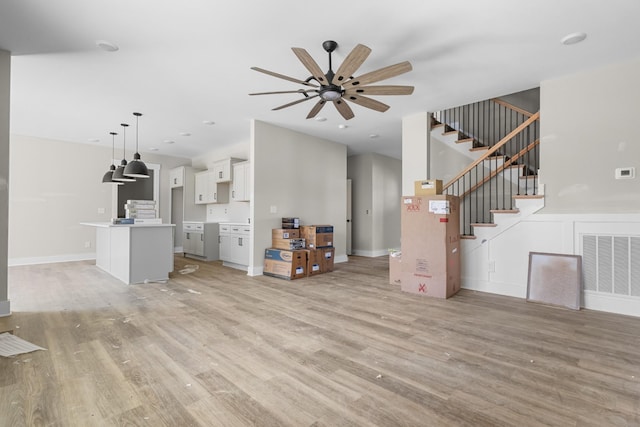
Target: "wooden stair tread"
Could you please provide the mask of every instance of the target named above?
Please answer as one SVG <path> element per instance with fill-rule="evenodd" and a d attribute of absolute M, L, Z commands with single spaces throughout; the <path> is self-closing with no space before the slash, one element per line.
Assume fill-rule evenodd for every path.
<path fill-rule="evenodd" d="M 489 149 L 489 147 L 487 146 L 481 146 L 477 147 L 473 147 L 468 150 L 472 152 L 481 151 L 485 151 Z"/>
<path fill-rule="evenodd" d="M 474 138 L 465 138 L 457 140 L 454 142 L 457 144 L 463 143 L 472 142 L 474 141 Z"/>
<path fill-rule="evenodd" d="M 459 134 L 459 131 L 455 130 L 450 130 L 452 131 L 446 131 L 441 134 L 444 136 L 446 136 L 454 134 Z"/>
<path fill-rule="evenodd" d="M 476 227 L 495 227 L 498 226 L 494 223 L 472 223 L 471 226 Z"/>
<path fill-rule="evenodd" d="M 477 238 L 475 235 L 460 235 L 460 239 L 464 239 L 473 240 Z"/>
<path fill-rule="evenodd" d="M 543 199 L 544 197 L 544 195 L 537 194 L 535 195 L 515 195 L 511 197 L 514 199 Z"/>
<path fill-rule="evenodd" d="M 534 179 L 534 180 L 538 178 L 538 176 L 536 175 L 526 175 L 518 177 L 521 179 Z"/>
<path fill-rule="evenodd" d="M 518 210 L 520 209 L 491 209 L 490 212 L 491 213 L 497 214 L 506 213 L 512 214 L 521 212 Z"/>
<path fill-rule="evenodd" d="M 444 123 L 435 123 L 437 124 L 433 124 L 431 128 L 432 130 L 435 129 L 442 127 L 446 126 L 445 125 Z"/>

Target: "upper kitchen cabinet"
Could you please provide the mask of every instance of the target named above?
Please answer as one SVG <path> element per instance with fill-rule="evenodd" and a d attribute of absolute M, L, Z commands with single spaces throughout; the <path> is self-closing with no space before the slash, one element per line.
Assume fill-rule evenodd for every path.
<path fill-rule="evenodd" d="M 250 161 L 242 161 L 232 165 L 233 174 L 233 178 L 231 196 L 232 201 L 250 201 Z"/>
<path fill-rule="evenodd" d="M 215 177 L 216 182 L 220 183 L 229 182 L 233 181 L 233 172 L 232 165 L 243 160 L 234 158 L 228 158 L 226 159 L 220 160 L 213 163 L 213 173 Z"/>
<path fill-rule="evenodd" d="M 224 203 L 228 203 L 229 199 L 229 183 L 219 183 L 216 178 L 217 176 L 214 171 L 208 170 L 195 174 L 195 203 L 198 204 Z"/>
<path fill-rule="evenodd" d="M 185 175 L 185 166 L 180 166 L 182 167 L 177 167 L 169 171 L 170 181 L 170 188 L 183 187 L 184 183 Z"/>

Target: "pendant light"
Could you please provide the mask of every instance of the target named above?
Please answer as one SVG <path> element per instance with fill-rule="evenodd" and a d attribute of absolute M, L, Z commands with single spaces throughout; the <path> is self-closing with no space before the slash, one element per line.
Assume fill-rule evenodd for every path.
<path fill-rule="evenodd" d="M 123 158 L 121 162 L 120 166 L 118 166 L 113 175 L 113 181 L 130 182 L 135 182 L 135 178 L 122 175 L 127 164 L 125 149 L 126 151 L 126 129 L 129 125 L 125 123 L 120 124 L 123 128 Z"/>
<path fill-rule="evenodd" d="M 123 174 L 125 176 L 136 178 L 149 178 L 148 168 L 142 160 L 138 151 L 138 122 L 139 118 L 142 114 L 138 112 L 134 112 L 133 115 L 136 116 L 136 151 L 134 155 L 133 159 L 125 168 Z"/>
<path fill-rule="evenodd" d="M 114 172 L 116 169 L 113 160 L 115 156 L 115 135 L 118 134 L 114 132 L 110 132 L 110 135 L 112 135 L 112 157 L 111 155 L 112 161 L 109 170 L 105 173 L 102 179 L 102 183 L 106 183 L 119 185 L 123 185 L 123 182 L 116 181 L 112 180 Z"/>

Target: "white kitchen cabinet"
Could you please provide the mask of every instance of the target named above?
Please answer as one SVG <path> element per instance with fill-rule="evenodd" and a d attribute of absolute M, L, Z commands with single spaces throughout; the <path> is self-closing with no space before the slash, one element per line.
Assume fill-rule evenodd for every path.
<path fill-rule="evenodd" d="M 232 165 L 243 160 L 240 159 L 230 158 L 225 159 L 214 162 L 212 170 L 215 176 L 216 182 L 221 183 L 229 182 L 233 181 L 233 172 Z"/>
<path fill-rule="evenodd" d="M 217 223 L 194 222 L 185 222 L 183 230 L 183 252 L 185 256 L 191 257 L 207 261 L 219 259 L 218 235 L 219 231 L 219 227 Z"/>
<path fill-rule="evenodd" d="M 220 224 L 219 244 L 220 258 L 223 261 L 223 265 L 244 270 L 248 269 L 251 246 L 251 239 L 250 234 L 251 230 L 251 226 L 247 224 Z"/>
<path fill-rule="evenodd" d="M 184 187 L 182 186 L 184 185 L 185 167 L 183 166 L 169 170 L 170 182 L 170 188 Z"/>
<path fill-rule="evenodd" d="M 233 178 L 231 196 L 232 201 L 250 201 L 250 161 L 245 161 L 233 164 Z"/>
<path fill-rule="evenodd" d="M 218 183 L 216 179 L 215 171 L 204 171 L 196 174 L 195 177 L 195 203 L 198 204 L 224 203 L 228 203 L 229 199 L 229 183 Z"/>

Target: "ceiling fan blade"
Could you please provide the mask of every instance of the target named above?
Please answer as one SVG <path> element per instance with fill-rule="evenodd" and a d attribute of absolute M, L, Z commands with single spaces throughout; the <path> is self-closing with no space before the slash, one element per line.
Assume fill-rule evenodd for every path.
<path fill-rule="evenodd" d="M 288 103 L 272 109 L 274 111 L 282 109 L 301 103 L 309 100 L 319 96 L 320 95 L 316 95 L 308 97 L 307 97 Z"/>
<path fill-rule="evenodd" d="M 412 70 L 412 65 L 407 61 L 404 62 L 385 67 L 353 78 L 341 85 L 346 89 L 356 86 L 361 86 L 394 77 Z"/>
<path fill-rule="evenodd" d="M 316 62 L 305 49 L 301 48 L 295 48 L 291 48 L 295 54 L 315 79 L 322 85 L 328 84 L 325 74 Z"/>
<path fill-rule="evenodd" d="M 359 43 L 349 54 L 345 59 L 336 72 L 332 80 L 332 84 L 340 85 L 352 76 L 367 58 L 371 51 L 372 50 L 368 47 Z"/>
<path fill-rule="evenodd" d="M 314 106 L 310 111 L 306 118 L 308 119 L 311 118 L 315 117 L 324 106 L 326 103 L 326 101 L 322 99 L 321 98 Z"/>
<path fill-rule="evenodd" d="M 308 82 L 291 77 L 281 74 L 277 73 L 257 67 L 251 67 L 251 69 L 269 75 L 289 81 L 307 86 L 316 87 L 318 87 L 318 85 Z"/>
<path fill-rule="evenodd" d="M 414 90 L 414 86 L 386 85 L 381 85 L 377 86 L 359 86 L 351 87 L 344 92 L 349 95 L 351 94 L 366 95 L 408 95 L 412 94 Z"/>
<path fill-rule="evenodd" d="M 344 99 L 355 103 L 364 107 L 372 109 L 380 112 L 384 112 L 390 108 L 390 106 L 374 99 L 358 95 L 347 95 Z"/>
<path fill-rule="evenodd" d="M 348 120 L 354 117 L 354 114 L 352 110 L 349 106 L 345 101 L 341 99 L 337 99 L 339 100 L 333 101 L 335 107 L 345 120 Z"/>
<path fill-rule="evenodd" d="M 307 90 L 299 89 L 300 90 L 282 91 L 265 92 L 255 93 L 251 93 L 248 95 L 261 95 L 278 94 L 299 93 L 307 93 L 316 91 L 315 89 L 311 89 Z"/>

